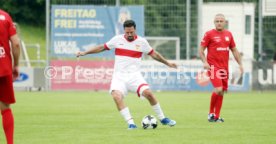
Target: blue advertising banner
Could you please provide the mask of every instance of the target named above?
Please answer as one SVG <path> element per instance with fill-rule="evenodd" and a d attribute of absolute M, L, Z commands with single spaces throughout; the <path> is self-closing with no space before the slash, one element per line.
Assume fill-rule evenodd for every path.
<path fill-rule="evenodd" d="M 124 7 L 104 6 L 85 6 L 63 5 L 53 5 L 51 11 L 51 57 L 75 57 L 75 53 L 78 51 L 83 51 L 88 49 L 96 45 L 103 44 L 109 40 L 114 36 L 118 34 L 123 34 L 123 22 L 127 19 L 133 19 L 136 23 L 136 31 L 139 36 L 144 36 L 144 6 L 128 6 Z M 104 57 L 110 59 L 114 58 L 114 53 L 106 51 L 102 53 L 94 55 L 89 55 L 92 57 Z"/>
<path fill-rule="evenodd" d="M 154 62 L 144 62 L 141 66 L 141 70 L 144 77 L 150 86 L 152 90 L 166 90 L 179 91 L 183 90 L 188 91 L 211 91 L 214 89 L 211 83 L 210 78 L 207 73 L 208 72 L 203 70 L 202 63 L 201 61 L 195 61 L 191 62 L 187 61 L 178 62 L 178 69 L 171 69 L 164 65 L 160 63 Z M 250 91 L 250 72 L 245 72 L 241 75 L 236 73 L 237 72 L 231 70 L 229 71 L 228 90 L 231 91 Z"/>
<path fill-rule="evenodd" d="M 161 74 L 158 72 L 148 72 L 143 74 L 145 79 L 153 90 L 170 90 L 174 91 L 175 90 L 196 91 L 211 91 L 214 89 L 210 81 L 211 80 L 208 80 L 204 82 L 200 82 L 200 81 L 197 77 L 195 78 L 192 76 L 197 75 L 195 72 L 188 72 L 180 74 L 176 72 L 170 72 Z M 239 83 L 232 83 L 229 79 L 228 86 L 229 84 L 228 90 L 231 91 L 248 91 L 250 87 L 249 82 L 249 73 L 245 73 L 241 78 Z"/>

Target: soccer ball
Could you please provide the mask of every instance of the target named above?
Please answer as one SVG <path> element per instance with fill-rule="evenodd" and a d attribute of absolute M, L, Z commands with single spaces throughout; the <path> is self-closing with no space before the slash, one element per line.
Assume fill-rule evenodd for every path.
<path fill-rule="evenodd" d="M 152 115 L 148 115 L 143 118 L 141 123 L 143 128 L 146 129 L 155 129 L 158 125 L 157 119 L 153 116 Z"/>

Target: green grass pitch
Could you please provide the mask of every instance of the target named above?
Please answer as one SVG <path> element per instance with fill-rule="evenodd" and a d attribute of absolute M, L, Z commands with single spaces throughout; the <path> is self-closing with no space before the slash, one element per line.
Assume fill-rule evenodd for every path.
<path fill-rule="evenodd" d="M 15 143 L 18 144 L 155 144 L 247 144 L 268 144 L 276 143 L 276 96 L 275 92 L 261 92 L 238 93 L 231 92 L 225 95 L 224 102 L 221 114 L 225 121 L 224 123 L 207 123 L 207 116 L 209 104 L 210 92 L 154 92 L 160 103 L 166 116 L 176 120 L 178 124 L 174 127 L 169 127 L 159 124 L 156 130 L 143 130 L 140 124 L 142 117 L 148 114 L 154 114 L 147 101 L 137 98 L 135 94 L 129 94 L 125 100 L 130 109 L 135 121 L 139 128 L 133 131 L 127 130 L 127 126 L 123 119 L 117 110 L 111 96 L 106 92 L 74 92 L 16 92 L 17 103 L 12 106 L 15 119 Z M 4 143 L 3 129 L 0 138 L 0 143 Z"/>

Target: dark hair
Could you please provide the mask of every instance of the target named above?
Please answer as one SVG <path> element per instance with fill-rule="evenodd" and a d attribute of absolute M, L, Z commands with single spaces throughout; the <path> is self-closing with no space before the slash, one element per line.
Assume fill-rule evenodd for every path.
<path fill-rule="evenodd" d="M 136 29 L 136 25 L 134 21 L 132 20 L 126 20 L 123 25 L 124 29 L 126 27 L 132 27 L 133 25 L 134 29 Z"/>

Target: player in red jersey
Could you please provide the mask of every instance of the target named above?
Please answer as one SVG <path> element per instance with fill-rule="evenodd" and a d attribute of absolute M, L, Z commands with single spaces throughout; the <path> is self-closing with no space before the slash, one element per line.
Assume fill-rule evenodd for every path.
<path fill-rule="evenodd" d="M 7 142 L 7 144 L 13 144 L 14 122 L 14 120 L 10 105 L 11 104 L 15 103 L 15 100 L 13 88 L 13 80 L 15 80 L 19 75 L 18 65 L 19 61 L 20 49 L 20 42 L 18 37 L 16 33 L 16 29 L 11 18 L 8 13 L 0 9 L 0 66 L 1 64 L 0 73 L 0 108 L 2 116 L 2 122 Z M 10 45 L 10 41 L 11 43 L 12 48 L 13 62 L 12 59 Z"/>
<path fill-rule="evenodd" d="M 210 104 L 210 110 L 208 116 L 208 122 L 224 122 L 224 119 L 220 117 L 220 112 L 222 105 L 224 92 L 228 90 L 228 81 L 229 75 L 228 68 L 229 54 L 229 50 L 231 51 L 235 59 L 239 65 L 241 73 L 243 73 L 243 68 L 241 60 L 240 55 L 236 47 L 234 39 L 231 32 L 225 29 L 225 25 L 226 23 L 225 18 L 223 14 L 217 14 L 214 19 L 215 29 L 206 32 L 202 41 L 201 42 L 201 46 L 199 52 L 199 54 L 204 65 L 204 68 L 208 70 L 208 74 L 210 78 L 211 82 L 214 87 L 214 91 L 212 94 Z M 207 55 L 207 59 L 206 59 L 204 51 L 207 47 L 208 52 Z"/>

